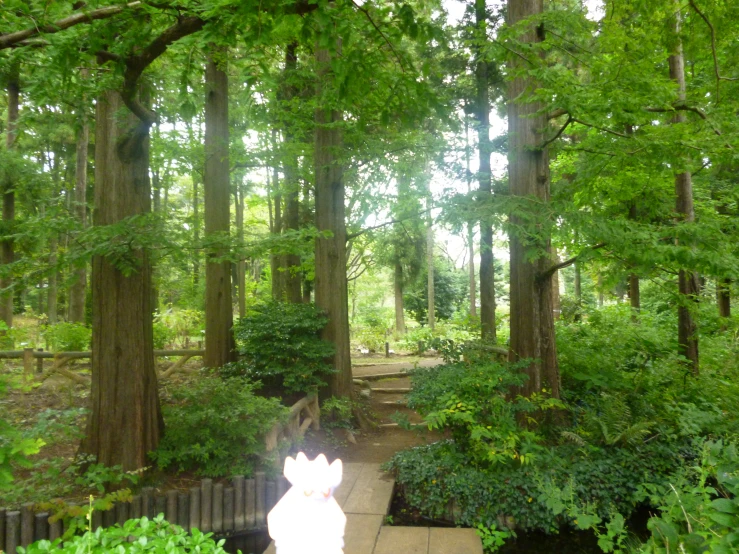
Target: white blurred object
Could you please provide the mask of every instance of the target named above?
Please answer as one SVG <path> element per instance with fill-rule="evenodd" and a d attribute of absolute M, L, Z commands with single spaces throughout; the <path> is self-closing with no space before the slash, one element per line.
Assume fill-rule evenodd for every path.
<path fill-rule="evenodd" d="M 342 479 L 342 461 L 337 459 L 330 466 L 325 456 L 321 454 L 311 461 L 301 451 L 295 459 L 288 457 L 285 462 L 284 475 L 292 486 L 267 516 L 269 535 L 275 542 L 277 554 L 343 554 L 344 536 L 346 517 L 333 496 Z"/>

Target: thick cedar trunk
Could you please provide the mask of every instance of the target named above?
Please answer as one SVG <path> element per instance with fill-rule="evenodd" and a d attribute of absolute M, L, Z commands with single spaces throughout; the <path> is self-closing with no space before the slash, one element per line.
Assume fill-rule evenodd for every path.
<path fill-rule="evenodd" d="M 342 146 L 342 133 L 337 123 L 342 119 L 339 111 L 321 105 L 324 83 L 333 78 L 330 69 L 331 55 L 327 49 L 316 49 L 316 59 L 319 69 L 317 96 L 320 102 L 315 114 L 316 129 L 315 134 L 315 207 L 316 227 L 319 232 L 331 231 L 332 237 L 317 237 L 315 247 L 315 304 L 328 315 L 329 320 L 322 332 L 322 338 L 334 344 L 333 365 L 337 372 L 329 377 L 328 394 L 339 397 L 352 397 L 352 380 L 348 312 L 348 292 L 346 264 L 345 186 L 339 152 Z"/>
<path fill-rule="evenodd" d="M 731 317 L 731 296 L 730 292 L 731 284 L 731 279 L 717 279 L 716 286 L 717 300 L 719 316 L 723 318 L 727 318 Z"/>
<path fill-rule="evenodd" d="M 547 276 L 546 271 L 551 264 L 550 238 L 543 235 L 546 225 L 542 225 L 538 231 L 540 242 L 532 247 L 545 253 L 534 260 L 522 237 L 515 233 L 510 235 L 511 269 L 510 297 L 511 301 L 509 360 L 515 362 L 524 359 L 532 360 L 525 371 L 529 378 L 520 392 L 527 396 L 546 387 L 554 398 L 559 398 L 560 382 L 553 325 L 551 276 Z M 549 166 L 547 149 L 538 147 L 543 141 L 542 133 L 547 127 L 546 116 L 541 114 L 542 106 L 537 102 L 527 102 L 520 100 L 536 88 L 536 82 L 530 77 L 521 74 L 510 81 L 508 93 L 509 155 L 509 180 L 511 196 L 522 199 L 533 196 L 542 202 L 549 202 Z M 508 0 L 508 24 L 513 25 L 526 18 L 543 12 L 543 0 Z M 543 31 L 531 25 L 518 38 L 524 42 L 533 43 L 543 40 Z M 528 69 L 517 56 L 511 56 L 510 63 L 513 69 Z M 511 215 L 512 228 L 531 224 L 516 215 Z"/>
<path fill-rule="evenodd" d="M 640 281 L 639 276 L 634 274 L 630 274 L 629 279 L 629 291 L 630 305 L 633 311 L 631 318 L 638 319 L 638 313 L 641 307 L 640 300 Z"/>
<path fill-rule="evenodd" d="M 241 255 L 237 264 L 237 271 L 238 289 L 239 295 L 238 299 L 239 313 L 239 318 L 244 318 L 246 314 L 246 261 Z M 243 245 L 244 239 L 244 195 L 241 186 L 237 185 L 235 193 L 236 214 L 237 236 L 240 245 Z"/>
<path fill-rule="evenodd" d="M 120 465 L 126 471 L 138 469 L 147 465 L 147 453 L 156 449 L 163 431 L 163 422 L 158 395 L 153 350 L 151 299 L 151 267 L 147 251 L 138 250 L 132 252 L 138 263 L 137 271 L 126 276 L 102 255 L 93 257 L 91 279 L 93 314 L 91 406 L 86 435 L 80 450 L 94 456 L 98 462 L 109 466 Z M 101 95 L 96 104 L 95 176 L 94 226 L 113 225 L 125 218 L 150 212 L 149 151 L 148 129 L 131 114 L 121 119 L 119 112 L 123 110 L 123 103 L 118 92 L 108 91 Z"/>
<path fill-rule="evenodd" d="M 224 68 L 219 66 L 210 55 L 206 65 L 205 140 L 204 207 L 206 238 L 226 239 L 229 233 L 230 217 L 229 140 L 228 113 L 228 79 Z M 225 253 L 225 247 L 215 247 L 206 254 L 206 301 L 205 305 L 206 331 L 205 335 L 206 347 L 204 366 L 211 368 L 217 368 L 235 360 L 235 345 L 232 331 L 233 323 L 233 312 L 231 288 L 231 262 L 216 260 Z M 224 63 L 225 51 L 219 51 L 218 63 Z"/>
<path fill-rule="evenodd" d="M 19 112 L 19 67 L 17 63 L 12 66 L 8 75 L 7 90 L 7 101 L 8 109 L 6 136 L 6 145 L 8 150 L 13 149 L 17 132 L 17 124 Z M 2 218 L 6 233 L 12 232 L 15 219 L 15 198 L 14 183 L 10 180 L 2 183 L 3 197 Z M 10 329 L 13 322 L 13 291 L 5 293 L 0 293 L 0 317 Z M 12 238 L 3 238 L 0 244 L 0 261 L 9 272 L 8 266 L 14 262 L 14 242 Z M 8 274 L 0 280 L 0 290 L 12 286 L 12 277 Z"/>
<path fill-rule="evenodd" d="M 492 191 L 491 185 L 490 148 L 489 131 L 490 125 L 489 114 L 490 108 L 488 90 L 489 86 L 487 64 L 482 52 L 482 44 L 486 37 L 486 0 L 475 0 L 475 12 L 478 31 L 478 42 L 476 74 L 477 94 L 477 102 L 479 169 L 478 175 L 480 199 L 487 203 Z M 493 227 L 487 218 L 481 218 L 480 223 L 480 296 L 481 338 L 496 342 L 494 277 L 493 242 Z"/>
<path fill-rule="evenodd" d="M 577 305 L 579 306 L 582 302 L 581 272 L 579 263 L 575 261 L 574 268 L 574 293 Z"/>
<path fill-rule="evenodd" d="M 682 269 L 679 272 L 679 293 L 680 299 L 678 307 L 678 354 L 686 358 L 693 372 L 697 374 L 699 370 L 699 357 L 697 327 L 692 315 L 693 307 L 698 301 L 699 288 L 697 276 L 694 272 Z M 680 19 L 679 6 L 676 2 L 675 9 L 679 11 L 675 15 L 674 28 L 676 41 L 675 50 L 669 57 L 669 66 L 670 78 L 675 81 L 678 86 L 678 101 L 684 103 L 686 99 L 686 87 L 684 61 L 682 43 L 679 37 L 680 31 Z M 676 211 L 681 220 L 687 222 L 693 222 L 695 218 L 693 203 L 692 178 L 689 171 L 675 174 Z M 686 117 L 684 112 L 678 110 L 672 118 L 672 123 L 678 125 L 685 123 Z"/>
<path fill-rule="evenodd" d="M 80 227 L 84 229 L 87 224 L 87 201 L 86 197 L 87 183 L 87 164 L 89 140 L 89 127 L 83 114 L 81 127 L 76 144 L 76 154 L 74 206 L 74 211 Z M 84 322 L 85 316 L 85 294 L 87 274 L 86 267 L 83 265 L 75 270 L 75 280 L 70 289 L 69 296 L 69 320 L 73 322 Z"/>
<path fill-rule="evenodd" d="M 395 331 L 397 337 L 405 335 L 406 331 L 404 313 L 403 288 L 403 269 L 402 264 L 396 261 L 394 265 L 394 294 L 395 316 Z"/>
<path fill-rule="evenodd" d="M 58 320 L 58 290 L 59 272 L 56 266 L 58 258 L 59 238 L 54 232 L 49 241 L 49 263 L 50 271 L 48 277 L 47 301 L 46 312 L 49 324 L 56 324 Z M 56 147 L 53 152 L 53 160 L 51 163 L 51 169 L 52 179 L 54 186 L 53 198 L 57 198 L 61 190 L 61 147 Z"/>
<path fill-rule="evenodd" d="M 284 131 L 284 148 L 286 153 L 284 157 L 285 187 L 286 200 L 285 205 L 284 224 L 286 230 L 297 231 L 300 226 L 300 209 L 299 196 L 300 188 L 297 161 L 291 150 L 294 140 L 292 122 L 287 118 L 283 123 Z M 286 300 L 291 303 L 302 303 L 301 280 L 301 275 L 298 269 L 301 263 L 300 256 L 296 254 L 286 254 L 284 258 L 285 272 L 283 278 Z M 284 77 L 285 81 L 283 101 L 289 104 L 297 93 L 293 80 L 297 67 L 297 43 L 290 43 L 286 50 Z"/>

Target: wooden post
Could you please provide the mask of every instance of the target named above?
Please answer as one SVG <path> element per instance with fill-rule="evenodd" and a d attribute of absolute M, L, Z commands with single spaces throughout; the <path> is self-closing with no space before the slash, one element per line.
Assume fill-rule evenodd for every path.
<path fill-rule="evenodd" d="M 6 508 L 0 508 L 0 549 L 5 549 L 6 533 Z"/>
<path fill-rule="evenodd" d="M 99 528 L 103 527 L 103 512 L 98 510 L 94 510 L 92 514 L 92 520 L 91 525 L 93 532 Z"/>
<path fill-rule="evenodd" d="M 211 479 L 203 479 L 201 482 L 201 525 L 200 530 L 206 533 L 212 531 L 212 491 L 213 487 Z"/>
<path fill-rule="evenodd" d="M 43 358 L 39 356 L 36 361 L 37 365 L 36 371 L 38 375 L 43 373 L 43 364 L 44 366 Z M 38 352 L 43 352 L 44 350 L 45 349 L 42 348 L 38 349 Z"/>
<path fill-rule="evenodd" d="M 256 525 L 261 527 L 265 524 L 266 520 L 265 499 L 266 501 L 266 476 L 264 472 L 255 472 L 256 498 Z"/>
<path fill-rule="evenodd" d="M 419 340 L 418 343 L 418 353 L 419 355 L 423 353 L 423 341 Z"/>
<path fill-rule="evenodd" d="M 390 353 L 389 342 L 386 341 L 385 344 L 385 357 L 388 358 L 390 357 Z"/>
<path fill-rule="evenodd" d="M 49 516 L 48 512 L 42 512 L 35 514 L 34 529 L 34 534 L 33 538 L 34 542 L 41 540 L 48 540 L 48 528 L 47 521 Z"/>
<path fill-rule="evenodd" d="M 226 487 L 223 491 L 223 531 L 230 532 L 234 530 L 234 487 Z"/>
<path fill-rule="evenodd" d="M 53 542 L 55 540 L 61 537 L 62 533 L 62 524 L 61 520 L 57 520 L 53 522 L 49 522 L 49 540 Z M 93 519 L 95 513 L 93 511 Z"/>
<path fill-rule="evenodd" d="M 31 378 L 33 375 L 33 362 L 34 358 L 33 353 L 33 348 L 24 348 L 23 353 L 24 373 L 27 378 Z"/>
<path fill-rule="evenodd" d="M 129 504 L 125 502 L 119 502 L 116 506 L 116 522 L 122 527 L 129 518 Z"/>
<path fill-rule="evenodd" d="M 256 484 L 255 479 L 246 479 L 244 484 L 245 488 L 244 498 L 245 502 L 245 524 L 247 529 L 255 528 L 257 524 L 256 515 Z"/>
<path fill-rule="evenodd" d="M 236 476 L 233 478 L 234 500 L 234 530 L 239 531 L 246 528 L 245 521 L 244 483 L 244 476 Z"/>
<path fill-rule="evenodd" d="M 132 519 L 140 519 L 142 516 L 142 499 L 141 495 L 136 495 L 132 497 L 131 510 L 131 515 L 130 513 Z"/>
<path fill-rule="evenodd" d="M 24 503 L 21 508 L 21 546 L 26 547 L 33 542 L 33 533 L 34 515 L 33 511 L 34 503 Z"/>
<path fill-rule="evenodd" d="M 279 501 L 289 489 L 290 485 L 289 481 L 282 475 L 277 478 L 277 500 Z"/>
<path fill-rule="evenodd" d="M 169 490 L 166 495 L 167 497 L 166 512 L 165 519 L 169 522 L 173 524 L 177 524 L 177 508 L 178 492 L 175 490 Z"/>
<path fill-rule="evenodd" d="M 166 514 L 167 508 L 167 500 L 165 496 L 156 496 L 154 500 L 155 509 L 154 509 L 156 517 L 161 514 Z"/>
<path fill-rule="evenodd" d="M 5 548 L 6 554 L 16 554 L 18 545 L 20 547 L 21 533 L 21 513 L 18 511 L 9 511 L 6 515 L 6 535 Z"/>
<path fill-rule="evenodd" d="M 116 521 L 115 507 L 112 507 L 108 510 L 103 512 L 103 527 L 106 528 L 114 526 Z"/>
<path fill-rule="evenodd" d="M 152 487 L 143 487 L 142 490 L 142 515 L 150 519 L 156 515 L 154 512 L 154 495 Z"/>
<path fill-rule="evenodd" d="M 177 522 L 178 525 L 187 530 L 189 526 L 190 513 L 189 504 L 189 493 L 180 492 L 178 495 Z"/>
<path fill-rule="evenodd" d="M 276 482 L 272 481 L 268 481 L 266 484 L 265 511 L 269 513 L 275 505 L 277 501 L 277 486 Z M 266 519 L 266 513 L 265 517 Z"/>
<path fill-rule="evenodd" d="M 197 528 L 200 529 L 201 507 L 201 489 L 198 487 L 194 487 L 190 489 L 190 530 Z"/>
<path fill-rule="evenodd" d="M 212 521 L 212 532 L 219 533 L 223 531 L 223 492 L 224 488 L 222 483 L 218 483 L 213 486 Z"/>

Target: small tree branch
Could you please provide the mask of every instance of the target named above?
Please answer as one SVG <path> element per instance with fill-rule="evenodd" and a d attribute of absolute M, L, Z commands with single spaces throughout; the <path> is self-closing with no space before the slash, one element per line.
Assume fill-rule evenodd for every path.
<path fill-rule="evenodd" d="M 577 262 L 585 253 L 600 249 L 605 247 L 607 243 L 600 243 L 591 247 L 588 247 L 575 256 L 556 265 L 552 266 L 537 276 L 537 279 L 541 281 L 548 279 L 557 271 L 570 266 Z"/>
<path fill-rule="evenodd" d="M 391 42 L 385 34 L 381 29 L 375 22 L 371 16 L 368 10 L 361 5 L 357 4 L 355 0 L 352 0 L 352 3 L 355 8 L 363 13 L 371 24 L 384 40 L 391 50 L 395 56 L 398 61 L 400 67 L 403 72 L 405 72 L 403 61 Z"/>
<path fill-rule="evenodd" d="M 547 114 L 547 119 L 553 119 L 559 117 L 563 115 L 568 115 L 569 113 L 568 111 L 562 108 L 560 108 L 556 110 Z"/>
<path fill-rule="evenodd" d="M 551 143 L 557 140 L 571 123 L 574 121 L 571 115 L 568 115 L 568 119 L 565 123 L 553 137 L 545 142 L 536 149 L 542 150 L 548 146 Z"/>
<path fill-rule="evenodd" d="M 348 234 L 346 240 L 349 241 L 354 239 L 358 237 L 367 232 L 394 224 L 401 223 L 408 220 L 413 218 L 418 217 L 430 211 L 432 209 L 427 209 L 419 212 L 410 216 L 400 219 L 393 219 L 389 221 L 376 225 L 364 228 L 354 233 Z"/>
<path fill-rule="evenodd" d="M 184 37 L 201 30 L 206 23 L 202 18 L 190 16 L 181 19 L 176 23 L 168 28 L 148 45 L 140 54 L 126 58 L 126 70 L 124 74 L 124 83 L 121 92 L 122 99 L 128 108 L 146 125 L 152 125 L 157 119 L 157 113 L 147 108 L 137 100 L 136 95 L 138 80 L 145 69 L 156 59 L 164 53 L 171 44 Z"/>
<path fill-rule="evenodd" d="M 35 26 L 26 30 L 13 32 L 0 35 L 0 50 L 7 48 L 35 36 L 42 34 L 53 34 L 77 25 L 91 22 L 95 20 L 106 19 L 114 16 L 122 12 L 127 9 L 134 9 L 142 6 L 143 2 L 139 1 L 136 1 L 125 4 L 100 8 L 83 13 L 78 13 L 59 20 L 53 23 L 41 26 Z"/>
<path fill-rule="evenodd" d="M 625 134 L 603 127 L 588 123 L 584 121 L 577 118 L 570 117 L 571 121 L 589 127 L 608 133 L 609 133 L 622 138 L 626 138 L 630 139 L 632 136 Z"/>

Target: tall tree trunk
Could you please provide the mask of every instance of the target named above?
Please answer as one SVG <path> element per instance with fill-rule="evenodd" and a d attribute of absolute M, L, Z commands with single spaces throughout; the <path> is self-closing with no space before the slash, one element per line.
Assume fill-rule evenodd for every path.
<path fill-rule="evenodd" d="M 435 328 L 435 289 L 434 274 L 435 270 L 434 259 L 434 238 L 432 221 L 430 209 L 427 224 L 427 301 L 428 299 L 427 311 L 429 328 L 433 331 Z M 429 192 L 429 200 L 430 198 L 430 190 Z M 430 200 L 429 202 L 429 209 L 430 207 Z"/>
<path fill-rule="evenodd" d="M 403 289 L 403 268 L 401 263 L 396 260 L 394 267 L 394 295 L 395 317 L 395 327 L 396 337 L 404 336 L 406 332 L 404 312 Z"/>
<path fill-rule="evenodd" d="M 716 283 L 716 288 L 717 300 L 719 316 L 723 318 L 731 318 L 731 280 L 727 278 L 719 278 Z M 725 323 L 721 325 L 725 331 Z"/>
<path fill-rule="evenodd" d="M 283 122 L 284 134 L 284 152 L 283 161 L 285 176 L 284 180 L 286 197 L 285 208 L 285 230 L 296 231 L 300 228 L 300 204 L 299 199 L 300 187 L 297 161 L 290 149 L 295 142 L 291 119 L 287 116 Z M 300 256 L 296 254 L 287 254 L 284 258 L 285 273 L 283 278 L 285 290 L 286 300 L 291 303 L 298 303 L 302 302 L 301 281 L 301 275 L 298 269 L 301 264 Z M 286 50 L 284 76 L 284 94 L 283 101 L 289 105 L 297 93 L 296 87 L 293 82 L 297 68 L 297 42 L 289 43 Z"/>
<path fill-rule="evenodd" d="M 280 236 L 283 230 L 282 201 L 281 187 L 279 179 L 278 167 L 279 159 L 277 148 L 277 143 L 276 130 L 272 128 L 272 133 L 271 138 L 273 155 L 272 168 L 272 189 L 271 194 L 273 207 L 274 207 L 271 233 L 276 236 Z M 270 258 L 272 282 L 271 290 L 273 299 L 283 301 L 285 289 L 284 282 L 284 256 L 281 254 L 271 254 Z"/>
<path fill-rule="evenodd" d="M 341 131 L 337 124 L 342 118 L 340 112 L 322 105 L 324 87 L 329 86 L 333 76 L 331 70 L 331 55 L 328 49 L 316 48 L 316 59 L 319 72 L 317 90 L 318 105 L 315 115 L 315 207 L 316 227 L 318 232 L 331 231 L 332 237 L 316 237 L 315 252 L 315 304 L 328 315 L 329 320 L 322 332 L 322 338 L 334 344 L 333 366 L 338 371 L 329 377 L 329 394 L 338 397 L 352 397 L 352 378 L 348 313 L 348 294 L 346 248 L 345 189 L 342 164 L 339 155 L 343 142 Z"/>
<path fill-rule="evenodd" d="M 83 110 L 81 118 L 82 124 L 76 143 L 75 188 L 74 196 L 75 200 L 74 211 L 81 229 L 85 228 L 87 224 L 87 164 L 89 141 L 89 127 Z M 85 295 L 87 275 L 86 265 L 82 265 L 75 270 L 75 279 L 70 289 L 69 316 L 69 321 L 82 323 L 85 319 Z"/>
<path fill-rule="evenodd" d="M 468 272 L 469 270 L 469 296 L 470 304 L 469 313 L 472 318 L 477 317 L 476 300 L 476 281 L 474 257 L 475 250 L 474 239 L 474 221 L 469 221 L 467 225 L 468 237 L 469 259 Z M 471 193 L 471 184 L 472 178 L 470 158 L 469 124 L 466 114 L 464 119 L 465 129 L 465 157 L 466 167 L 467 187 L 468 193 Z"/>
<path fill-rule="evenodd" d="M 200 217 L 199 180 L 195 172 L 193 172 L 192 179 L 193 211 L 193 235 L 196 246 L 200 244 Z M 193 284 L 196 288 L 200 281 L 200 255 L 198 249 L 196 248 L 193 253 L 192 268 L 192 276 Z"/>
<path fill-rule="evenodd" d="M 6 136 L 6 145 L 8 150 L 12 150 L 16 139 L 19 111 L 19 65 L 16 61 L 11 67 L 7 77 L 7 111 L 8 109 Z M 9 236 L 15 224 L 15 185 L 10 178 L 3 184 L 3 202 L 2 215 L 5 231 Z M 10 287 L 13 282 L 10 272 L 10 266 L 14 261 L 14 240 L 8 236 L 0 241 L 0 260 L 8 273 L 0 280 L 0 290 Z M 0 316 L 8 328 L 12 327 L 13 321 L 13 291 L 5 293 L 0 292 Z"/>
<path fill-rule="evenodd" d="M 205 216 L 205 235 L 207 239 L 217 238 L 224 241 L 228 236 L 230 223 L 229 133 L 228 120 L 228 79 L 225 69 L 226 51 L 217 49 L 209 55 L 206 67 L 205 138 L 204 208 Z M 206 367 L 217 368 L 235 360 L 235 345 L 232 331 L 233 323 L 233 312 L 231 288 L 231 262 L 216 260 L 226 252 L 224 247 L 215 247 L 206 254 L 206 303 L 205 307 L 206 329 L 206 348 L 204 363 Z"/>
<path fill-rule="evenodd" d="M 693 307 L 698 302 L 699 286 L 697 276 L 694 272 L 682 269 L 679 272 L 678 336 L 678 354 L 686 358 L 694 374 L 699 373 L 699 355 L 697 327 L 692 315 Z M 669 56 L 669 66 L 670 78 L 675 81 L 678 86 L 678 101 L 682 103 L 686 102 L 686 89 L 684 59 L 680 30 L 681 24 L 680 5 L 676 0 L 674 25 L 675 41 L 675 51 Z M 692 179 L 689 170 L 675 175 L 676 211 L 681 220 L 687 222 L 695 221 L 693 201 Z M 672 124 L 679 125 L 685 123 L 686 117 L 684 112 L 677 111 L 672 119 Z"/>
<path fill-rule="evenodd" d="M 49 259 L 48 257 L 50 271 L 48 277 L 47 305 L 46 310 L 47 317 L 50 324 L 56 324 L 58 320 L 58 291 L 59 271 L 57 267 L 59 244 L 59 238 L 56 233 L 52 233 L 49 242 Z M 52 180 L 54 185 L 53 198 L 53 202 L 58 205 L 62 189 L 61 180 L 61 144 L 53 149 L 53 159 L 51 162 L 51 168 Z"/>
<path fill-rule="evenodd" d="M 97 462 L 108 466 L 119 465 L 126 471 L 139 469 L 147 465 L 147 454 L 157 448 L 164 426 L 159 401 L 154 361 L 151 300 L 151 266 L 148 253 L 144 250 L 131 251 L 138 263 L 137 271 L 126 275 L 102 255 L 93 257 L 91 279 L 93 315 L 91 408 L 86 435 L 80 450 L 94 456 Z M 99 97 L 96 105 L 95 182 L 104 186 L 95 186 L 94 226 L 113 225 L 126 218 L 150 212 L 149 149 L 148 126 L 141 123 L 129 111 L 124 119 L 119 116 L 124 104 L 116 91 L 106 91 Z"/>
<path fill-rule="evenodd" d="M 526 397 L 547 387 L 553 397 L 558 398 L 560 393 L 560 380 L 557 360 L 552 307 L 552 292 L 551 277 L 546 275 L 546 271 L 551 265 L 550 238 L 544 234 L 547 225 L 540 225 L 538 243 L 529 247 L 517 232 L 510 235 L 511 266 L 510 303 L 510 343 L 509 360 L 514 362 L 524 359 L 532 360 L 524 371 L 529 377 L 521 391 Z M 510 81 L 508 92 L 509 156 L 509 183 L 511 196 L 522 200 L 532 196 L 545 203 L 549 201 L 550 185 L 548 151 L 540 146 L 544 140 L 542 135 L 548 124 L 540 102 L 527 102 L 525 96 L 537 88 L 536 80 L 522 73 Z M 508 24 L 513 25 L 527 18 L 543 13 L 543 0 L 508 0 Z M 544 40 L 543 28 L 530 25 L 518 38 L 525 43 L 535 43 Z M 514 74 L 519 69 L 529 69 L 517 56 L 511 56 L 510 61 Z M 511 214 L 512 227 L 531 225 L 525 218 Z M 533 260 L 530 249 L 544 253 Z"/>
<path fill-rule="evenodd" d="M 486 0 L 475 0 L 475 13 L 478 36 L 476 57 L 477 61 L 476 70 L 478 137 L 479 161 L 479 172 L 478 172 L 480 200 L 487 204 L 492 192 L 490 158 L 491 152 L 489 135 L 490 123 L 489 114 L 490 108 L 488 90 L 489 83 L 487 65 L 484 55 L 484 44 L 487 38 Z M 480 293 L 481 336 L 485 340 L 496 342 L 494 275 L 493 242 L 493 228 L 488 218 L 483 217 L 480 221 Z"/>
<path fill-rule="evenodd" d="M 641 308 L 640 299 L 640 280 L 639 275 L 632 273 L 629 276 L 629 293 L 630 305 L 632 309 L 631 319 L 636 323 L 639 319 L 639 313 Z M 638 211 L 636 201 L 632 201 L 629 206 L 629 219 L 635 222 L 638 218 Z M 632 134 L 631 126 L 627 126 L 627 134 Z"/>
<path fill-rule="evenodd" d="M 239 297 L 238 301 L 239 309 L 239 317 L 244 318 L 246 314 L 246 261 L 241 254 L 237 265 L 238 285 Z M 235 193 L 236 201 L 236 214 L 237 236 L 240 246 L 243 246 L 244 240 L 244 195 L 241 185 L 237 184 Z"/>

